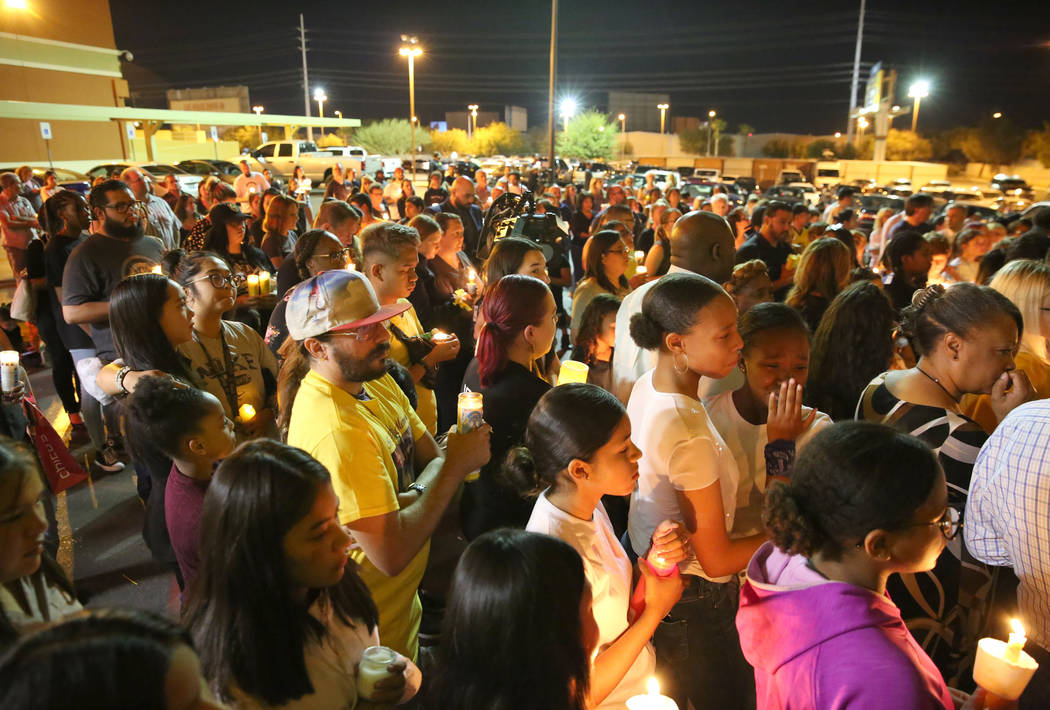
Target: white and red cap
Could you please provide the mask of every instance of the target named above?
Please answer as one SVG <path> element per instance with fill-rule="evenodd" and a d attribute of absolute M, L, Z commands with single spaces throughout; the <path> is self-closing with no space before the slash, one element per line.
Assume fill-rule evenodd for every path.
<path fill-rule="evenodd" d="M 289 334 L 296 342 L 328 333 L 351 330 L 387 320 L 408 310 L 412 305 L 406 302 L 380 306 L 374 290 L 367 278 L 359 272 L 338 269 L 322 272 L 306 280 L 295 287 L 286 305 L 286 323 Z"/>

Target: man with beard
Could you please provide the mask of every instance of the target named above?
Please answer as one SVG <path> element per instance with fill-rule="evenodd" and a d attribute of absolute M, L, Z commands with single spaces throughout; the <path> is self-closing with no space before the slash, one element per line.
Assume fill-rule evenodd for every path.
<path fill-rule="evenodd" d="M 160 262 L 164 249 L 158 238 L 144 235 L 138 204 L 127 183 L 110 178 L 91 189 L 89 201 L 93 219 L 100 225 L 100 231 L 86 238 L 73 249 L 66 264 L 62 279 L 62 312 L 67 323 L 87 325 L 98 356 L 105 363 L 111 362 L 116 356 L 109 324 L 109 295 L 115 285 L 128 274 L 128 270 L 133 264 L 138 271 L 145 265 L 146 270 Z"/>
<path fill-rule="evenodd" d="M 444 455 L 386 369 L 391 349 L 387 321 L 405 311 L 410 304 L 404 301 L 381 306 L 370 282 L 362 273 L 331 269 L 298 284 L 289 297 L 286 310 L 287 328 L 297 347 L 289 353 L 281 372 L 282 423 L 287 423 L 289 444 L 303 449 L 320 461 L 332 473 L 332 484 L 340 502 L 338 523 L 350 528 L 358 546 L 351 552 L 379 610 L 379 632 L 384 644 L 415 660 L 422 607 L 417 592 L 428 560 L 430 540 L 446 508 L 466 476 L 488 462 L 490 428 L 486 425 L 468 434 L 450 433 Z"/>
<path fill-rule="evenodd" d="M 140 208 L 144 222 L 143 226 L 146 234 L 157 237 L 168 251 L 175 248 L 179 245 L 181 237 L 179 222 L 165 200 L 153 194 L 148 179 L 140 169 L 134 167 L 130 167 L 121 172 L 121 179 L 131 188 Z"/>
<path fill-rule="evenodd" d="M 772 201 L 766 205 L 760 230 L 744 242 L 736 252 L 736 263 L 739 264 L 757 258 L 766 263 L 774 290 L 780 301 L 793 282 L 795 266 L 788 262 L 788 258 L 793 252 L 790 242 L 791 235 L 790 230 L 793 213 L 792 208 L 784 202 Z"/>
<path fill-rule="evenodd" d="M 469 177 L 459 176 L 452 183 L 449 198 L 430 210 L 438 214 L 446 212 L 455 214 L 460 217 L 463 225 L 464 241 L 463 250 L 473 259 L 479 255 L 479 250 L 486 245 L 479 244 L 483 221 L 481 209 L 475 204 L 475 184 Z"/>

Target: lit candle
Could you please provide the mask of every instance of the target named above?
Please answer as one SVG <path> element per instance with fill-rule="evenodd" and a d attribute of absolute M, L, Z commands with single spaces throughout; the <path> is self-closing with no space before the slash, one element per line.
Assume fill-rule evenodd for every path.
<path fill-rule="evenodd" d="M 647 273 L 647 269 L 645 265 L 643 264 L 639 264 L 636 269 L 636 274 L 639 275 L 646 275 Z"/>
<path fill-rule="evenodd" d="M 974 679 L 980 687 L 984 688 L 991 694 L 1010 701 L 1018 699 L 1038 667 L 1038 663 L 1022 649 L 1026 641 L 1023 626 L 1014 618 L 1011 622 L 1013 629 L 1007 642 L 992 638 L 983 638 L 979 641 L 973 672 Z"/>
<path fill-rule="evenodd" d="M 439 330 L 435 329 L 432 333 L 432 341 L 442 341 L 451 339 L 451 335 Z"/>
<path fill-rule="evenodd" d="M 259 272 L 258 276 L 259 282 L 259 290 L 261 295 L 266 295 L 270 293 L 271 289 L 271 277 L 268 271 L 263 270 Z"/>
<path fill-rule="evenodd" d="M 484 424 L 483 411 L 483 395 L 479 392 L 467 392 L 458 394 L 458 432 L 463 435 L 479 428 Z M 476 471 L 468 474 L 464 480 L 470 482 L 478 480 L 481 471 Z"/>
<path fill-rule="evenodd" d="M 346 265 L 346 270 L 353 272 L 357 271 L 356 265 L 351 261 Z"/>
<path fill-rule="evenodd" d="M 20 375 L 19 371 L 20 357 L 17 351 L 9 350 L 0 352 L 0 389 L 5 393 L 12 393 L 20 383 Z"/>
<path fill-rule="evenodd" d="M 648 694 L 644 695 L 638 695 L 627 699 L 626 703 L 628 710 L 678 710 L 678 707 L 674 700 L 666 696 L 661 695 L 658 680 L 654 677 L 650 677 L 647 683 Z"/>
<path fill-rule="evenodd" d="M 635 261 L 640 264 L 644 262 L 645 258 L 645 252 L 640 250 L 634 251 Z"/>
<path fill-rule="evenodd" d="M 162 274 L 162 267 L 158 264 L 159 265 L 154 265 L 151 269 L 151 273 L 158 274 Z"/>
<path fill-rule="evenodd" d="M 252 420 L 256 414 L 256 409 L 250 404 L 246 403 L 241 405 L 238 411 L 240 421 L 245 422 Z"/>
<path fill-rule="evenodd" d="M 661 577 L 667 577 L 672 575 L 677 569 L 677 564 L 670 562 L 661 556 L 656 554 L 651 549 L 649 553 L 645 558 L 647 563 L 652 571 Z M 670 520 L 666 520 L 658 526 L 653 535 L 654 538 L 661 535 L 668 530 L 676 527 L 676 523 Z"/>
<path fill-rule="evenodd" d="M 567 384 L 573 382 L 586 383 L 589 369 L 587 365 L 583 363 L 571 360 L 567 360 L 562 363 L 558 379 L 558 385 Z"/>
<path fill-rule="evenodd" d="M 470 267 L 469 272 L 468 286 L 472 293 L 477 291 L 477 275 L 475 269 L 471 268 Z"/>
<path fill-rule="evenodd" d="M 256 296 L 260 295 L 259 278 L 258 274 L 251 274 L 247 276 L 248 296 Z"/>
<path fill-rule="evenodd" d="M 391 676 L 388 666 L 398 660 L 398 654 L 393 650 L 383 646 L 372 646 L 364 650 L 358 669 L 356 684 L 358 697 L 367 700 L 372 700 L 375 693 L 375 686 L 377 682 Z"/>

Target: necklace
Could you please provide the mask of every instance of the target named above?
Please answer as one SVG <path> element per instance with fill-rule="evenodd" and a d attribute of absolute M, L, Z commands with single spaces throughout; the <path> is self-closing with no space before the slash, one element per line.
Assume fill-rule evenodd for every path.
<path fill-rule="evenodd" d="M 930 374 L 916 365 L 916 369 L 939 387 L 950 399 L 957 404 L 959 403 L 959 399 L 952 395 L 946 387 L 942 384 L 938 378 Z"/>

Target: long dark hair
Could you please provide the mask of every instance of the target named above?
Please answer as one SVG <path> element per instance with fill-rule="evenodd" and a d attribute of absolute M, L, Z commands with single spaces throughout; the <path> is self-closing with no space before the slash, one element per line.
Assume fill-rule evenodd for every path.
<path fill-rule="evenodd" d="M 209 251 L 193 251 L 188 253 L 181 249 L 175 249 L 165 253 L 162 260 L 162 267 L 167 275 L 186 290 L 197 294 L 196 280 L 203 273 L 206 259 L 213 258 L 219 260 L 229 270 L 229 265 L 223 257 L 217 253 Z"/>
<path fill-rule="evenodd" d="M 502 278 L 507 275 L 516 273 L 523 263 L 525 255 L 531 251 L 542 251 L 540 245 L 532 240 L 520 237 L 509 237 L 495 241 L 490 254 L 484 265 L 483 270 L 486 285 L 494 286 Z"/>
<path fill-rule="evenodd" d="M 939 467 L 935 456 L 925 443 L 914 437 L 881 424 L 854 421 L 838 423 L 815 435 L 794 462 L 790 484 L 773 486 L 767 493 L 763 519 L 777 547 L 787 552 L 809 557 L 818 552 L 831 561 L 840 559 L 844 551 L 874 529 L 895 530 L 908 523 L 916 511 L 928 498 L 938 477 Z"/>
<path fill-rule="evenodd" d="M 489 386 L 508 364 L 508 349 L 515 339 L 526 327 L 538 324 L 544 315 L 546 296 L 550 291 L 546 284 L 531 276 L 511 274 L 502 278 L 487 292 L 483 305 L 483 316 L 486 322 L 479 336 L 476 354 L 479 365 L 479 377 L 483 387 Z"/>
<path fill-rule="evenodd" d="M 868 280 L 851 284 L 835 298 L 825 312 L 813 337 L 808 380 L 805 389 L 804 400 L 806 404 L 828 414 L 836 421 L 852 419 L 861 393 L 871 380 L 889 367 L 893 354 L 893 333 L 895 312 L 887 296 L 880 287 Z"/>
<path fill-rule="evenodd" d="M 603 229 L 590 237 L 586 246 L 584 257 L 585 277 L 593 278 L 601 288 L 610 293 L 628 288 L 628 283 L 625 275 L 621 274 L 618 284 L 614 284 L 607 275 L 602 263 L 602 257 L 612 248 L 626 249 L 619 232 L 612 229 Z"/>
<path fill-rule="evenodd" d="M 23 639 L 0 662 L 0 706 L 12 709 L 64 710 L 73 707 L 83 710 L 110 710 L 118 708 L 136 708 L 140 710 L 164 710 L 168 707 L 165 692 L 167 676 L 174 651 L 181 645 L 194 647 L 187 631 L 157 614 L 135 610 L 99 610 L 45 628 Z"/>
<path fill-rule="evenodd" d="M 581 600 L 586 582 L 581 558 L 574 548 L 555 537 L 502 528 L 480 536 L 463 552 L 453 577 L 430 707 L 445 710 L 585 710 L 591 667 L 582 640 Z"/>
<path fill-rule="evenodd" d="M 593 363 L 597 340 L 601 332 L 604 319 L 610 314 L 616 314 L 621 304 L 620 298 L 608 293 L 600 293 L 588 304 L 582 316 L 574 343 L 573 358 L 589 365 Z"/>
<path fill-rule="evenodd" d="M 341 582 L 330 588 L 309 590 L 305 603 L 294 598 L 286 567 L 283 540 L 290 529 L 310 511 L 319 489 L 332 480 L 324 466 L 302 450 L 263 438 L 243 444 L 218 467 L 209 487 L 201 513 L 200 537 L 208 543 L 201 546 L 200 570 L 189 591 L 182 619 L 199 647 L 203 672 L 225 696 L 233 685 L 273 706 L 313 693 L 304 658 L 304 646 L 309 642 L 321 642 L 326 636 L 325 627 L 308 612 L 315 600 L 330 607 L 334 617 L 348 626 L 363 622 L 371 633 L 378 621 L 378 612 L 351 559 Z"/>
<path fill-rule="evenodd" d="M 613 395 L 599 386 L 585 383 L 571 383 L 550 389 L 539 401 L 530 415 L 522 444 L 509 452 L 504 467 L 504 475 L 523 496 L 529 497 L 537 495 L 547 487 L 556 488 L 559 474 L 575 459 L 589 461 L 600 448 L 608 442 L 626 414 L 623 404 Z"/>
<path fill-rule="evenodd" d="M 110 310 L 109 319 L 115 351 L 125 364 L 135 370 L 159 370 L 191 383 L 195 381 L 185 358 L 180 354 L 157 326 L 169 296 L 168 288 L 175 285 L 169 278 L 160 274 L 144 273 L 125 278 L 114 287 L 110 296 Z"/>

